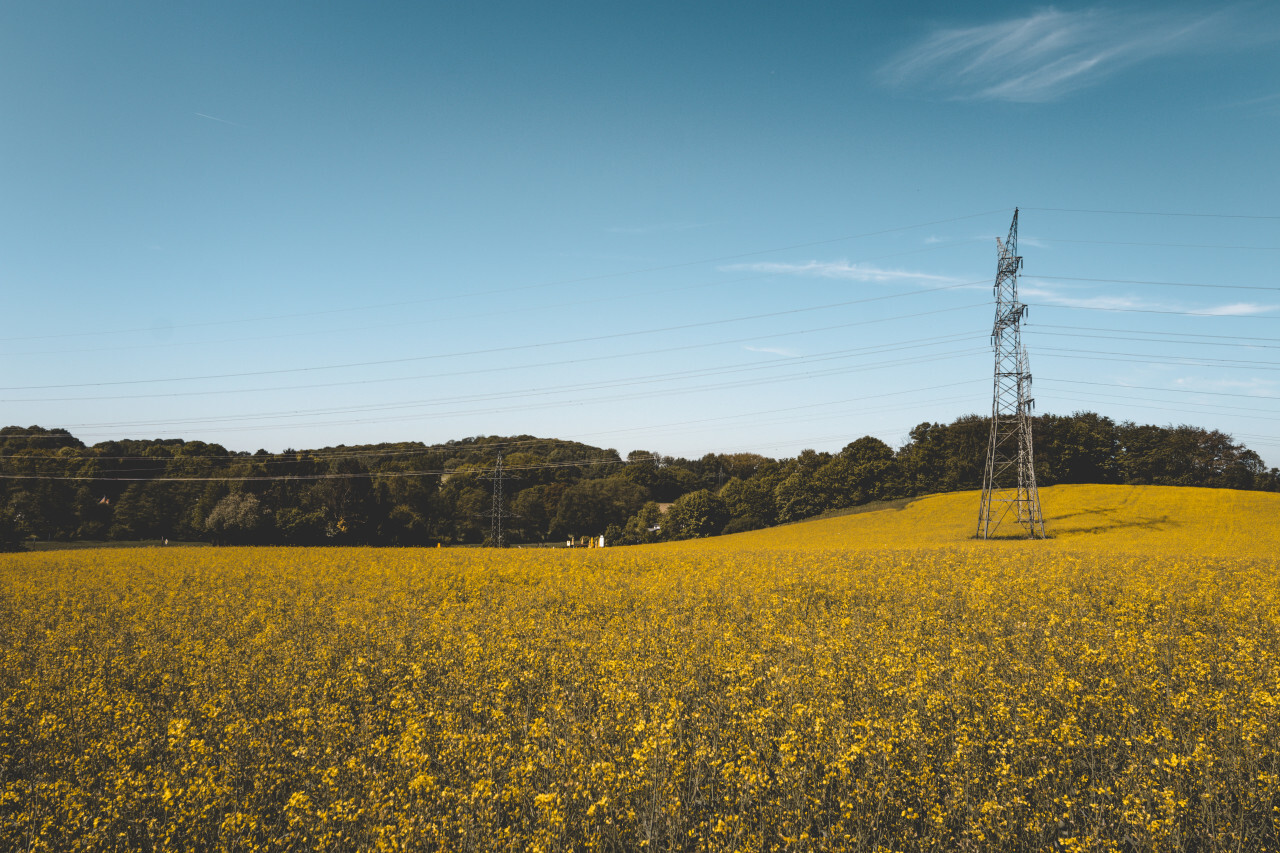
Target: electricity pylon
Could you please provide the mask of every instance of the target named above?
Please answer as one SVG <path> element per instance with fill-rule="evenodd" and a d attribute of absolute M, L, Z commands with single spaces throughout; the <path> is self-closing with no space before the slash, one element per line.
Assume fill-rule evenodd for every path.
<path fill-rule="evenodd" d="M 499 449 L 492 478 L 493 484 L 493 497 L 491 515 L 491 533 L 490 542 L 493 547 L 501 548 L 505 547 L 505 533 L 503 527 L 503 521 L 505 517 L 505 507 L 503 491 L 503 481 L 502 454 Z"/>
<path fill-rule="evenodd" d="M 1035 401 L 1030 395 L 1032 381 L 1026 351 L 1021 339 L 1021 323 L 1027 308 L 1017 297 L 1017 276 L 1023 260 L 1017 253 L 1018 212 L 1016 207 L 1007 239 L 1003 243 L 997 238 L 999 253 L 995 283 L 996 311 L 991 339 L 995 355 L 994 386 L 990 437 L 984 474 L 982 498 L 976 536 L 982 539 L 993 538 L 1004 521 L 1016 521 L 1028 538 L 1045 538 L 1044 523 L 1034 474 L 1031 413 Z"/>

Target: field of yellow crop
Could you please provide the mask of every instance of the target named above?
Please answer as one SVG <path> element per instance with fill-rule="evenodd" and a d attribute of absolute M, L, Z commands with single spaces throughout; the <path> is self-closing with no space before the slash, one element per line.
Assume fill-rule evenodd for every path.
<path fill-rule="evenodd" d="M 705 541 L 601 550 L 144 549 L 36 553 L 0 556 L 0 850 L 745 850 L 988 851 L 1069 850 L 1280 850 L 1280 496 L 1207 490 L 1059 486 L 1042 492 L 1051 541 L 972 542 L 977 496 L 950 494 L 887 510 Z"/>

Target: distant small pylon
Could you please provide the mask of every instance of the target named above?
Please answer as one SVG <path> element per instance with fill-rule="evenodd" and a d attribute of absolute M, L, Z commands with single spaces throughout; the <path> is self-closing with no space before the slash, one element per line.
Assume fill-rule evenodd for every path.
<path fill-rule="evenodd" d="M 501 548 L 505 547 L 505 532 L 503 526 L 503 520 L 505 516 L 505 507 L 503 491 L 503 460 L 501 451 L 498 451 L 493 477 L 493 498 L 491 514 L 491 529 L 490 542 L 493 547 Z"/>
<path fill-rule="evenodd" d="M 1004 521 L 1015 521 L 1029 538 L 1045 538 L 1043 519 L 1034 472 L 1031 413 L 1035 401 L 1030 395 L 1032 381 L 1026 351 L 1021 339 L 1021 322 L 1027 308 L 1017 297 L 1017 276 L 1023 260 L 1017 253 L 1018 211 L 1016 207 L 1007 239 L 1003 244 L 997 237 L 999 252 L 995 283 L 996 311 L 992 335 L 995 363 L 993 399 L 990 437 L 984 474 L 982 498 L 976 537 L 983 539 L 993 538 Z"/>

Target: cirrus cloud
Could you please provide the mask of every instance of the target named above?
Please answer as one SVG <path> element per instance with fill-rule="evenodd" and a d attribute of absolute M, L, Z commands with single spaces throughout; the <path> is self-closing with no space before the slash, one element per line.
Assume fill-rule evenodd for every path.
<path fill-rule="evenodd" d="M 818 261 L 814 260 L 800 263 L 762 262 L 729 265 L 720 267 L 721 271 L 741 271 L 783 275 L 795 275 L 882 283 L 902 281 L 924 281 L 950 283 L 958 280 L 952 277 L 914 271 L 881 268 L 867 264 L 853 263 L 846 261 Z"/>
<path fill-rule="evenodd" d="M 1092 85 L 1125 68 L 1162 57 L 1182 54 L 1227 40 L 1231 12 L 1191 15 L 1162 11 L 1158 13 L 1124 13 L 1101 8 L 1069 11 L 1048 8 L 1023 16 L 977 26 L 940 29 L 896 55 L 879 70 L 882 81 L 894 87 L 921 89 L 957 99 L 1045 102 Z"/>

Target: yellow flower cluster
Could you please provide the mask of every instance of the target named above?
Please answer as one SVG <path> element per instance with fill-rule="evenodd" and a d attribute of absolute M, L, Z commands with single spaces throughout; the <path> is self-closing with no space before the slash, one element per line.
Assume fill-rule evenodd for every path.
<path fill-rule="evenodd" d="M 1216 522 L 1209 490 L 1100 491 L 1059 487 L 1044 494 L 1052 541 L 973 543 L 974 495 L 931 499 L 897 509 L 700 542 L 600 550 L 147 549 L 35 553 L 0 557 L 0 850 L 770 850 L 1045 850 L 1056 837 L 1069 850 L 1280 850 L 1280 563 L 1265 548 L 1280 497 L 1258 496 L 1259 520 L 1236 506 L 1237 529 Z M 1198 551 L 1187 544 L 1198 524 L 1221 534 Z"/>

